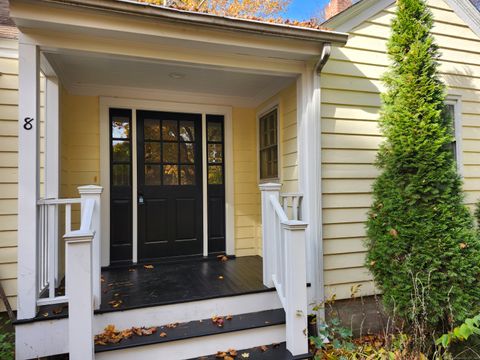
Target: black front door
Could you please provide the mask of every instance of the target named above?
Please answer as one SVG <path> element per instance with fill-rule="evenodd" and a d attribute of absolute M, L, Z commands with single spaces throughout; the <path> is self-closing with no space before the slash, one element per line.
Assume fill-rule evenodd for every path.
<path fill-rule="evenodd" d="M 138 207 L 138 260 L 142 261 L 167 257 L 198 255 L 202 254 L 203 247 L 202 158 L 202 136 L 201 115 L 176 113 L 145 111 L 137 111 L 137 149 L 138 167 L 137 171 Z"/>

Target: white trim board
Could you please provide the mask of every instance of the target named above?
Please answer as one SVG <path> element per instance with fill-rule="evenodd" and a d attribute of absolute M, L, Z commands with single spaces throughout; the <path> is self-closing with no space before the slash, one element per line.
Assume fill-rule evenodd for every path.
<path fill-rule="evenodd" d="M 348 9 L 326 21 L 323 25 L 340 32 L 348 32 L 350 31 L 384 9 L 393 4 L 396 0 L 362 0 Z M 474 33 L 480 37 L 480 11 L 468 0 L 443 0 L 446 4 L 450 6 L 455 13 L 469 26 Z"/>
<path fill-rule="evenodd" d="M 234 225 L 234 185 L 233 162 L 233 129 L 232 108 L 228 106 L 211 105 L 135 99 L 104 97 L 100 97 L 100 112 L 99 116 L 100 126 L 100 182 L 104 190 L 102 194 L 102 203 L 107 205 L 102 207 L 102 223 L 107 225 L 102 227 L 102 251 L 101 260 L 102 266 L 108 266 L 110 262 L 110 205 L 110 179 L 109 146 L 109 108 L 123 108 L 132 110 L 132 127 L 135 131 L 135 111 L 140 110 L 163 111 L 215 115 L 224 115 L 225 157 L 225 198 L 226 236 L 226 253 L 233 256 L 235 252 Z M 137 189 L 132 186 L 133 197 L 132 198 L 132 205 L 134 200 L 136 205 L 136 195 Z M 136 229 L 136 217 L 134 214 L 133 223 L 133 228 Z M 132 247 L 137 246 L 132 242 Z M 134 249 L 132 255 L 136 255 Z M 133 145 L 132 141 L 132 148 L 134 153 Z M 135 235 L 133 239 L 137 239 Z"/>

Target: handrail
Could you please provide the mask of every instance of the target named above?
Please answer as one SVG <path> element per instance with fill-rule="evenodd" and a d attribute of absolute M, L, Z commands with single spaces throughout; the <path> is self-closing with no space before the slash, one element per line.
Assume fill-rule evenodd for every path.
<path fill-rule="evenodd" d="M 286 331 L 287 349 L 294 355 L 305 355 L 308 351 L 308 342 L 305 330 L 307 326 L 307 308 L 308 304 L 306 282 L 306 229 L 308 224 L 300 220 L 300 214 L 302 194 L 296 193 L 280 194 L 281 184 L 260 184 L 260 189 L 262 193 L 262 228 L 264 285 L 275 288 L 286 315 Z"/>
<path fill-rule="evenodd" d="M 81 198 L 65 198 L 59 199 L 50 198 L 46 199 L 40 199 L 37 201 L 37 205 L 58 205 L 75 204 L 79 204 L 83 201 L 82 200 Z"/>
<path fill-rule="evenodd" d="M 269 198 L 275 212 L 279 218 L 282 223 L 285 222 L 287 222 L 289 220 L 284 210 L 280 204 L 280 203 L 278 200 L 278 198 L 271 194 Z"/>

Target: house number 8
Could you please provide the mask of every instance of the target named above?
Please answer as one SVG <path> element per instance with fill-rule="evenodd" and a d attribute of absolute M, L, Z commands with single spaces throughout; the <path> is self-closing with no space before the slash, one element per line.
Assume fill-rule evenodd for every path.
<path fill-rule="evenodd" d="M 33 127 L 32 123 L 34 120 L 33 118 L 27 117 L 24 120 L 24 124 L 23 126 L 25 130 L 31 130 Z"/>

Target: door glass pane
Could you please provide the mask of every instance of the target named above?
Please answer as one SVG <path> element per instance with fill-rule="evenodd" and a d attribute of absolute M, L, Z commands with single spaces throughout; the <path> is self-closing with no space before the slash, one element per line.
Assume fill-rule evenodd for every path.
<path fill-rule="evenodd" d="M 130 166 L 125 164 L 116 164 L 112 165 L 112 182 L 113 186 L 129 186 L 130 184 Z"/>
<path fill-rule="evenodd" d="M 207 140 L 210 142 L 221 142 L 222 140 L 222 125 L 221 123 L 213 122 L 209 122 L 208 124 L 208 128 L 207 133 L 208 131 L 208 136 Z"/>
<path fill-rule="evenodd" d="M 209 144 L 208 147 L 208 162 L 211 163 L 222 163 L 223 161 L 223 146 L 220 144 Z"/>
<path fill-rule="evenodd" d="M 180 162 L 183 163 L 194 163 L 195 152 L 194 149 L 194 144 L 192 143 L 180 143 Z"/>
<path fill-rule="evenodd" d="M 182 165 L 184 166 L 180 166 L 180 175 L 181 185 L 195 185 L 195 166 L 193 165 Z"/>
<path fill-rule="evenodd" d="M 162 132 L 163 140 L 166 141 L 174 141 L 178 139 L 178 136 L 177 121 L 171 120 L 164 120 L 162 123 Z"/>
<path fill-rule="evenodd" d="M 163 162 L 170 163 L 177 163 L 178 161 L 178 143 L 163 143 Z"/>
<path fill-rule="evenodd" d="M 160 162 L 161 160 L 161 156 L 160 143 L 152 142 L 146 142 L 145 145 L 145 162 L 149 163 L 150 162 Z"/>
<path fill-rule="evenodd" d="M 151 119 L 145 119 L 144 122 L 144 136 L 146 140 L 160 140 L 160 122 L 159 120 Z"/>
<path fill-rule="evenodd" d="M 146 165 L 145 168 L 145 185 L 161 185 L 161 165 Z"/>
<path fill-rule="evenodd" d="M 223 184 L 223 175 L 222 166 L 220 165 L 213 165 L 208 166 L 208 184 L 216 185 Z"/>
<path fill-rule="evenodd" d="M 176 165 L 164 165 L 163 176 L 163 184 L 166 185 L 178 185 L 178 166 Z"/>
<path fill-rule="evenodd" d="M 130 142 L 128 141 L 119 140 L 115 140 L 113 141 L 112 142 L 112 155 L 113 161 L 129 161 L 130 159 Z"/>
<path fill-rule="evenodd" d="M 194 122 L 192 121 L 181 121 L 180 124 L 180 136 L 181 140 L 188 142 L 193 142 L 195 139 Z"/>
<path fill-rule="evenodd" d="M 129 138 L 130 134 L 130 128 L 129 119 L 127 118 L 115 117 L 112 122 L 112 138 Z"/>

